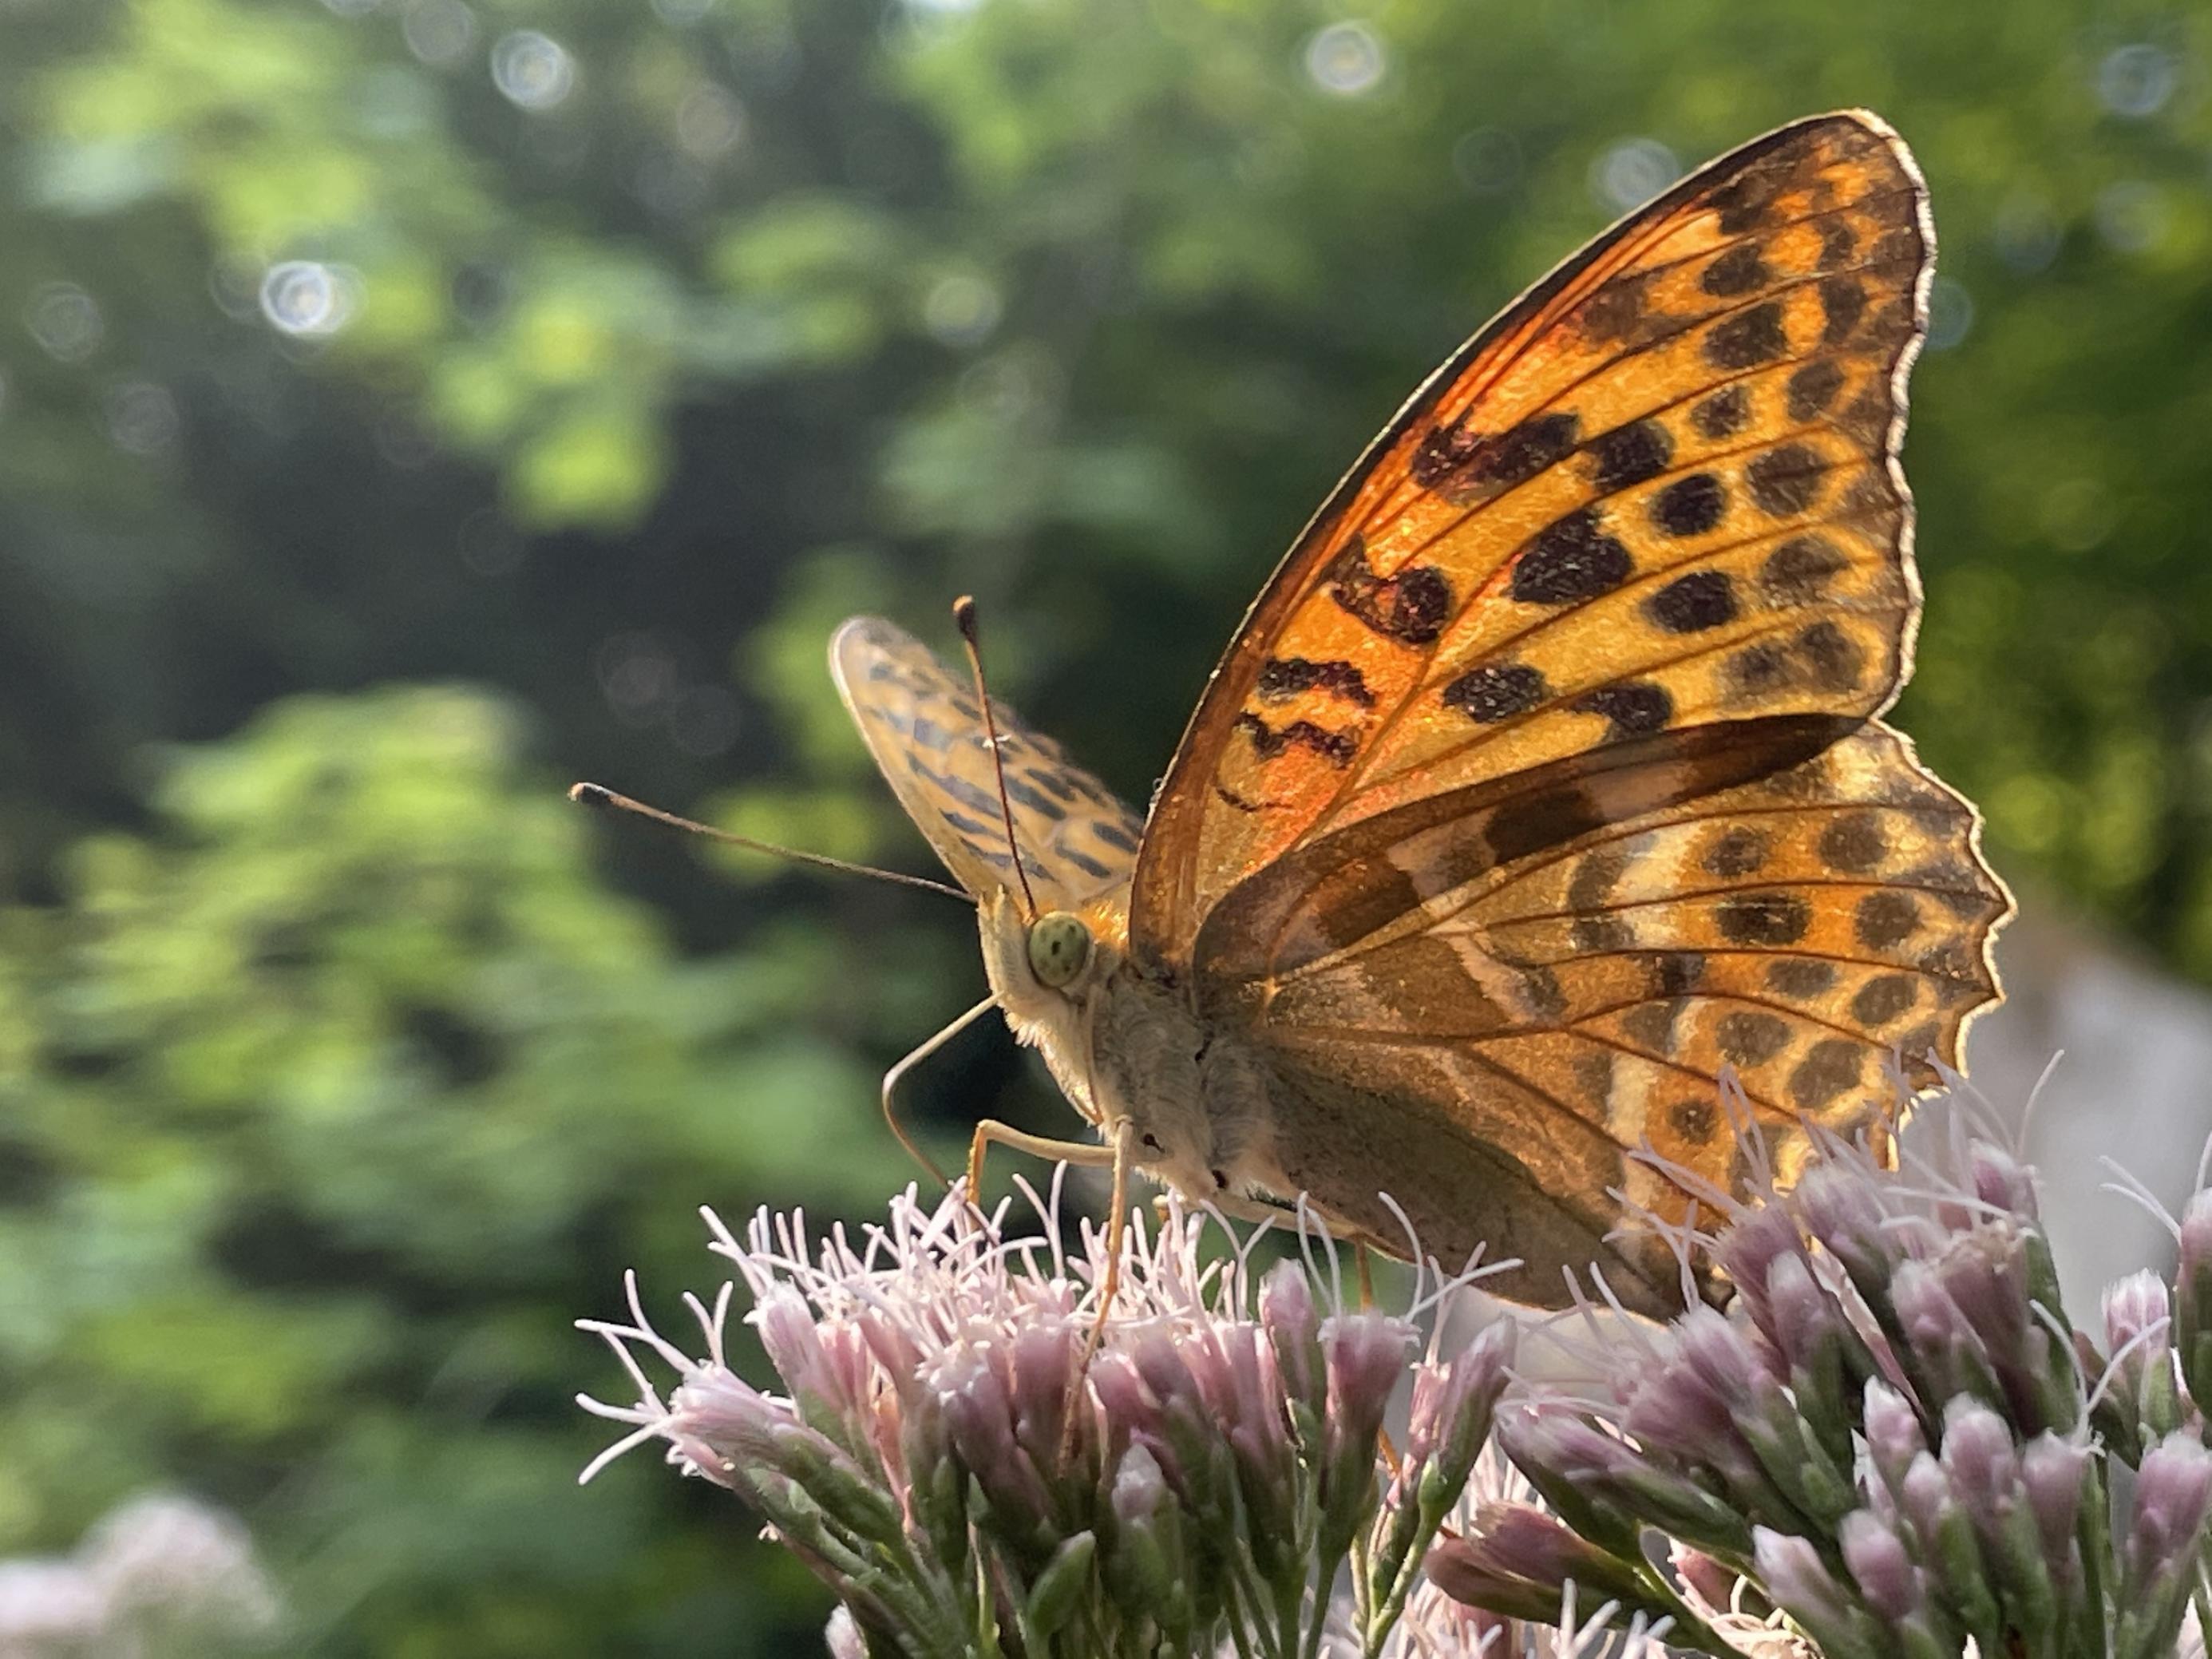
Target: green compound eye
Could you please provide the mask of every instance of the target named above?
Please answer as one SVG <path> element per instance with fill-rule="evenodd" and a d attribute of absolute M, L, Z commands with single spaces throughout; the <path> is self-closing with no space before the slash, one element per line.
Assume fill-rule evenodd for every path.
<path fill-rule="evenodd" d="M 1063 988 L 1079 976 L 1090 960 L 1093 942 L 1089 927 L 1073 913 L 1055 911 L 1042 915 L 1030 927 L 1027 942 L 1030 963 L 1037 980 L 1048 988 Z"/>

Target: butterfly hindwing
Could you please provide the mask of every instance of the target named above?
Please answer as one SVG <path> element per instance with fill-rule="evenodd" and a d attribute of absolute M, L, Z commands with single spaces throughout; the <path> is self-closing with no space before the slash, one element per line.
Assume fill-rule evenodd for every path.
<path fill-rule="evenodd" d="M 1928 1055 L 1954 1056 L 1967 1018 L 1998 997 L 1988 947 L 2008 902 L 1980 860 L 1973 809 L 1920 768 L 1903 737 L 1875 720 L 1795 764 L 1724 787 L 1686 794 L 1668 775 L 1717 764 L 1722 750 L 1637 760 L 1571 782 L 1563 769 L 1458 817 L 1391 813 L 1318 844 L 1314 859 L 1343 871 L 1396 869 L 1415 884 L 1411 903 L 1371 905 L 1365 932 L 1326 940 L 1312 912 L 1280 908 L 1264 930 L 1274 950 L 1240 960 L 1243 990 L 1214 985 L 1223 1000 L 1264 1005 L 1250 1028 L 1301 1084 L 1277 1102 L 1278 1146 L 1304 1152 L 1328 1126 L 1299 1121 L 1302 1103 L 1328 1099 L 1315 1079 L 1441 1124 L 1518 1170 L 1551 1228 L 1562 1206 L 1597 1234 L 1617 1218 L 1614 1188 L 1652 1212 L 1680 1212 L 1684 1195 L 1623 1154 L 1644 1144 L 1721 1191 L 1741 1186 L 1740 1147 L 1719 1107 L 1723 1066 L 1735 1072 L 1784 1179 L 1802 1165 L 1807 1123 L 1881 1140 L 1898 1099 L 1892 1065 L 1915 1087 L 1934 1082 Z M 1501 1202 L 1479 1214 L 1445 1209 L 1425 1219 L 1435 1248 L 1462 1248 L 1513 1220 L 1517 1206 Z M 1364 1223 L 1362 1176 L 1285 1156 L 1285 1172 Z M 1581 828 L 1521 851 L 1516 822 L 1534 813 Z"/>
<path fill-rule="evenodd" d="M 1849 113 L 1800 122 L 1716 161 L 1599 240 L 1517 301 L 1419 392 L 1315 520 L 1270 583 L 1207 690 L 1164 787 L 1137 881 L 1133 931 L 1139 956 L 1167 964 L 1187 959 L 1205 916 L 1231 888 L 1295 846 L 1407 802 L 1661 732 L 1797 713 L 1865 718 L 1888 705 L 1905 672 L 1917 592 L 1910 566 L 1910 502 L 1895 456 L 1903 425 L 1903 378 L 1922 335 L 1932 240 L 1920 179 L 1902 144 L 1874 117 Z"/>
<path fill-rule="evenodd" d="M 905 809 L 954 875 L 979 900 L 1014 883 L 992 755 L 974 690 L 911 635 L 881 619 L 857 617 L 838 629 L 829 650 L 833 677 L 872 753 Z M 994 698 L 992 708 L 1006 769 L 1006 785 L 1030 889 L 1042 909 L 1079 909 L 1128 882 L 1142 828 L 1139 817 L 1092 775 L 1073 764 L 1057 744 L 1036 732 Z"/>

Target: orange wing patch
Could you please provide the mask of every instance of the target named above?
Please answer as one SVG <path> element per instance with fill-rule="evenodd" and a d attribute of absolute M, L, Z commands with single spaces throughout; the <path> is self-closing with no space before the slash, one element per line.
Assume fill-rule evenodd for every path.
<path fill-rule="evenodd" d="M 1164 964 L 1186 961 L 1207 914 L 1236 884 L 1296 846 L 1407 803 L 1661 732 L 1776 715 L 1866 717 L 1887 706 L 1905 673 L 1918 593 L 1910 565 L 1910 501 L 1894 456 L 1903 422 L 1903 379 L 1922 332 L 1931 240 L 1920 180 L 1904 147 L 1873 117 L 1840 114 L 1788 127 L 1696 174 L 1553 274 L 1466 348 L 1412 401 L 1317 518 L 1272 581 L 1208 690 L 1163 790 L 1138 877 L 1133 929 L 1139 952 Z"/>

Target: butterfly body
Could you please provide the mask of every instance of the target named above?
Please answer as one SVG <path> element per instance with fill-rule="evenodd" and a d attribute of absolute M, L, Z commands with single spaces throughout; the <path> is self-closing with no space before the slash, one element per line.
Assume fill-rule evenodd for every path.
<path fill-rule="evenodd" d="M 1885 1143 L 1908 1090 L 1956 1060 L 1967 1018 L 1998 997 L 1988 947 L 2009 901 L 1979 854 L 1978 818 L 1881 719 L 1907 676 L 1919 599 L 1902 467 L 1905 379 L 1924 331 L 1933 243 L 1920 178 L 1901 142 L 1873 116 L 1845 112 L 1784 127 L 1708 166 L 1577 253 L 1470 341 L 1407 404 L 1292 546 L 1216 670 L 1146 819 L 1003 708 L 995 754 L 971 690 L 921 644 L 885 622 L 854 620 L 831 643 L 832 672 L 873 753 L 906 809 L 977 902 L 994 996 L 1084 1117 L 1135 1163 L 1196 1198 L 1308 1197 L 1337 1224 L 1389 1244 L 1401 1208 L 1431 1254 L 1522 1258 L 1507 1292 L 1556 1304 L 1565 1270 L 1599 1261 L 1631 1306 L 1664 1308 L 1680 1281 L 1662 1249 L 1618 1230 L 1627 1210 L 1674 1216 L 1746 1180 L 1718 1086 L 1733 1072 L 1785 1182 L 1804 1162 L 1808 1126 Z M 1017 880 L 994 764 L 1000 761 L 1022 866 Z"/>
<path fill-rule="evenodd" d="M 1216 1202 L 1225 1194 L 1282 1191 L 1279 1173 L 1267 1159 L 1268 1096 L 1263 1069 L 1233 1036 L 1205 1021 L 1182 988 L 1130 961 L 1116 932 L 1127 912 L 1124 897 L 1104 900 L 1084 919 L 1094 928 L 1091 959 L 1079 979 L 1063 987 L 1044 987 L 1030 969 L 1027 922 L 1008 893 L 978 907 L 987 979 L 1016 1039 L 1037 1049 L 1068 1102 L 1096 1128 L 1126 1121 L 1133 1126 L 1133 1161 L 1145 1174 L 1195 1199 Z"/>

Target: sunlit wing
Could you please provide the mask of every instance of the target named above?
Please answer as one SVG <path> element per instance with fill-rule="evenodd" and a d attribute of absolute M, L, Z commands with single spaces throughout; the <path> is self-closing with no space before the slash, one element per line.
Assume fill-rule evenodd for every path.
<path fill-rule="evenodd" d="M 1405 1184 L 1462 1163 L 1470 1171 L 1419 1213 L 1425 1244 L 1445 1255 L 1490 1236 L 1494 1251 L 1540 1256 L 1514 1229 L 1563 1237 L 1570 1263 L 1619 1217 L 1609 1188 L 1658 1212 L 1680 1212 L 1683 1198 L 1623 1153 L 1644 1144 L 1723 1191 L 1741 1187 L 1740 1145 L 1721 1116 L 1717 1085 L 1723 1065 L 1737 1073 L 1784 1181 L 1802 1164 L 1807 1122 L 1882 1143 L 1898 1099 L 1892 1064 L 1916 1087 L 1933 1081 L 1928 1055 L 1954 1056 L 1968 1016 L 1998 998 L 1988 948 L 2008 900 L 1979 858 L 1974 810 L 1921 769 L 1903 737 L 1875 720 L 1786 769 L 1708 791 L 1696 786 L 1744 767 L 1717 732 L 1620 744 L 1601 768 L 1559 763 L 1460 804 L 1428 803 L 1367 820 L 1294 856 L 1308 881 L 1240 890 L 1213 919 L 1224 935 L 1204 982 L 1223 1018 L 1237 1010 L 1299 1086 L 1277 1100 L 1278 1140 L 1290 1178 L 1364 1226 L 1387 1226 L 1374 1185 L 1416 1206 Z M 1345 1125 L 1301 1118 L 1304 1100 L 1326 1119 L 1334 1089 L 1409 1117 L 1417 1150 L 1395 1149 L 1389 1172 L 1344 1158 Z M 1766 752 L 1788 738 L 1785 726 L 1768 730 Z"/>
<path fill-rule="evenodd" d="M 996 777 L 980 708 L 970 686 L 909 634 L 883 620 L 858 617 L 840 626 L 829 647 L 833 678 L 876 762 L 901 803 L 955 877 L 979 900 L 1015 883 Z M 1090 774 L 1073 765 L 1057 743 L 1034 732 L 995 698 L 992 704 L 1018 841 L 1032 892 L 1042 909 L 1078 909 L 1127 885 L 1142 830 L 1139 816 Z"/>
<path fill-rule="evenodd" d="M 1797 714 L 1855 723 L 1887 708 L 1906 672 L 1918 595 L 1910 562 L 1910 501 L 1898 463 L 1906 370 L 1922 336 L 1932 243 L 1922 184 L 1904 145 L 1874 116 L 1845 112 L 1787 126 L 1713 163 L 1612 230 L 1532 289 L 1454 356 L 1410 401 L 1308 527 L 1259 600 L 1206 693 L 1163 787 L 1136 875 L 1132 931 L 1138 959 L 1169 971 L 1189 964 L 1200 928 L 1231 890 L 1297 848 L 1395 807 L 1659 734 Z"/>

